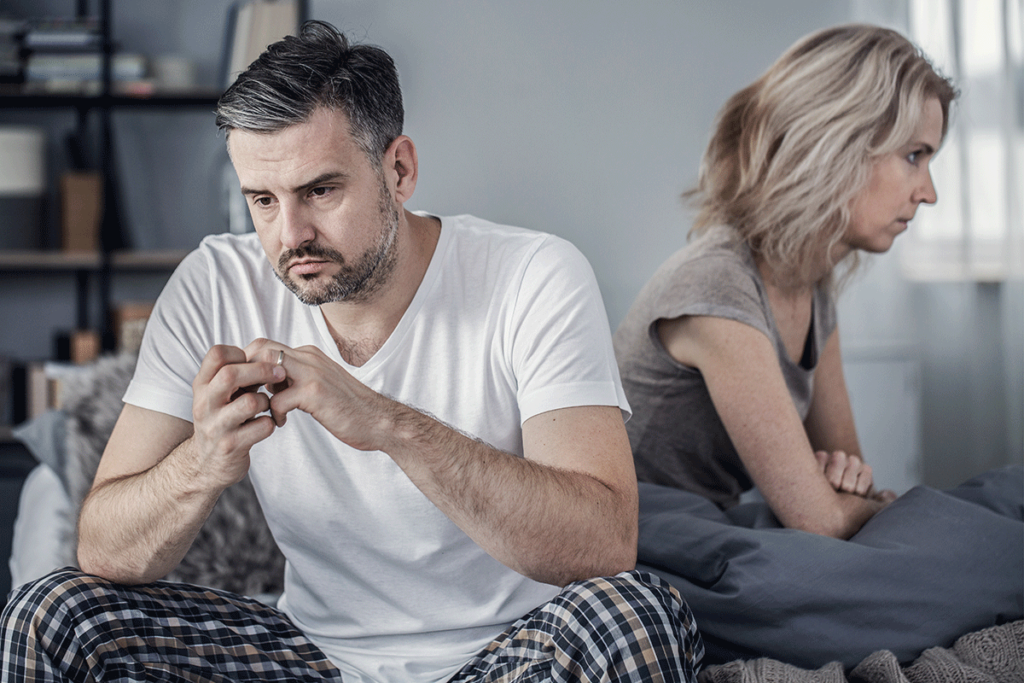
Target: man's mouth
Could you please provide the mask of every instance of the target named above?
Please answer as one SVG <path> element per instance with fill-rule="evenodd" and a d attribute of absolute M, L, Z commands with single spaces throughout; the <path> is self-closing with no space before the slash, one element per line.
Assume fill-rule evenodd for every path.
<path fill-rule="evenodd" d="M 299 276 L 304 276 L 313 275 L 318 273 L 330 262 L 325 260 L 319 260 L 305 259 L 296 261 L 289 265 L 288 272 L 292 273 Z"/>

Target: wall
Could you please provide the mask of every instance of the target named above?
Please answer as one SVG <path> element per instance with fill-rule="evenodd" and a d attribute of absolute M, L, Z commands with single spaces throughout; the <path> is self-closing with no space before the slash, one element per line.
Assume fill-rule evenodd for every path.
<path fill-rule="evenodd" d="M 685 243 L 689 215 L 678 196 L 694 182 L 700 156 L 717 109 L 729 95 L 755 78 L 793 41 L 811 30 L 849 20 L 854 9 L 848 0 L 709 0 L 621 2 L 610 0 L 523 0 L 513 3 L 466 0 L 310 0 L 311 16 L 333 22 L 359 40 L 380 44 L 396 58 L 406 95 L 407 132 L 418 145 L 422 177 L 409 207 L 441 213 L 464 212 L 560 234 L 576 243 L 594 265 L 614 328 L 638 291 L 660 261 Z M 1001 291 L 993 297 L 969 287 L 911 286 L 900 280 L 893 255 L 885 255 L 852 286 L 840 306 L 851 387 L 865 445 L 878 443 L 899 482 L 943 484 L 1019 456 L 1019 444 L 1021 363 L 1014 360 L 1022 324 L 1003 325 L 994 310 L 1021 311 Z M 221 176 L 226 157 L 209 114 L 119 113 L 118 140 L 127 212 L 138 247 L 193 246 L 203 235 L 224 230 Z M 126 50 L 191 53 L 204 83 L 216 83 L 227 1 L 143 0 L 115 1 L 115 29 Z M 72 306 L 65 290 L 37 280 L 21 285 L 0 277 L 0 316 L 32 320 L 23 304 L 14 303 L 12 287 L 39 289 L 59 320 Z M 49 344 L 37 325 L 0 328 L 0 353 L 30 353 Z M 72 2 L 7 0 L 0 9 L 36 15 L 41 4 L 55 13 L 69 12 Z M 973 309 L 976 294 L 986 300 L 989 312 Z"/>

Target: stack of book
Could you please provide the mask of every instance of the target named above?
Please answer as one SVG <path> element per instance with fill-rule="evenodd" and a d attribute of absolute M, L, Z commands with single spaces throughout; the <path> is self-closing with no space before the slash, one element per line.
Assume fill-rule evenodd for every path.
<path fill-rule="evenodd" d="M 23 79 L 23 68 L 21 56 L 22 40 L 25 29 L 25 22 L 10 18 L 0 17 L 0 83 L 20 83 Z"/>
<path fill-rule="evenodd" d="M 79 19 L 50 19 L 31 22 L 24 36 L 23 43 L 26 56 L 24 77 L 27 89 L 51 92 L 99 93 L 101 87 L 103 63 L 103 41 L 98 22 L 92 18 Z M 111 76 L 113 81 L 124 83 L 140 80 L 146 76 L 146 59 L 139 54 L 114 54 L 111 63 Z"/>

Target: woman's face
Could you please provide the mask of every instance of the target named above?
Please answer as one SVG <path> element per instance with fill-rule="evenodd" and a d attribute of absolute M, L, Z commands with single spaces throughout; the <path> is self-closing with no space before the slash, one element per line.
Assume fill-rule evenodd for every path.
<path fill-rule="evenodd" d="M 942 142 L 943 114 L 938 98 L 932 97 L 925 101 L 921 118 L 911 139 L 906 145 L 874 162 L 867 184 L 851 203 L 851 219 L 842 243 L 850 249 L 859 249 L 875 253 L 883 253 L 889 249 L 897 235 L 906 230 L 920 203 L 935 203 L 937 199 L 928 165 Z"/>

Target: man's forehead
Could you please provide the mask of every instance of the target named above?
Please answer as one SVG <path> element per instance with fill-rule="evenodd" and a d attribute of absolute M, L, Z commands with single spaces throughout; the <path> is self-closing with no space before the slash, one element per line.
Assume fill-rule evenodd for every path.
<path fill-rule="evenodd" d="M 236 128 L 226 130 L 226 138 L 229 155 L 233 153 L 236 147 L 270 148 L 276 146 L 289 147 L 304 143 L 308 143 L 315 147 L 327 145 L 338 148 L 358 148 L 358 144 L 352 133 L 347 116 L 340 110 L 321 107 L 314 110 L 306 120 L 285 126 L 275 130 L 256 130 Z"/>

